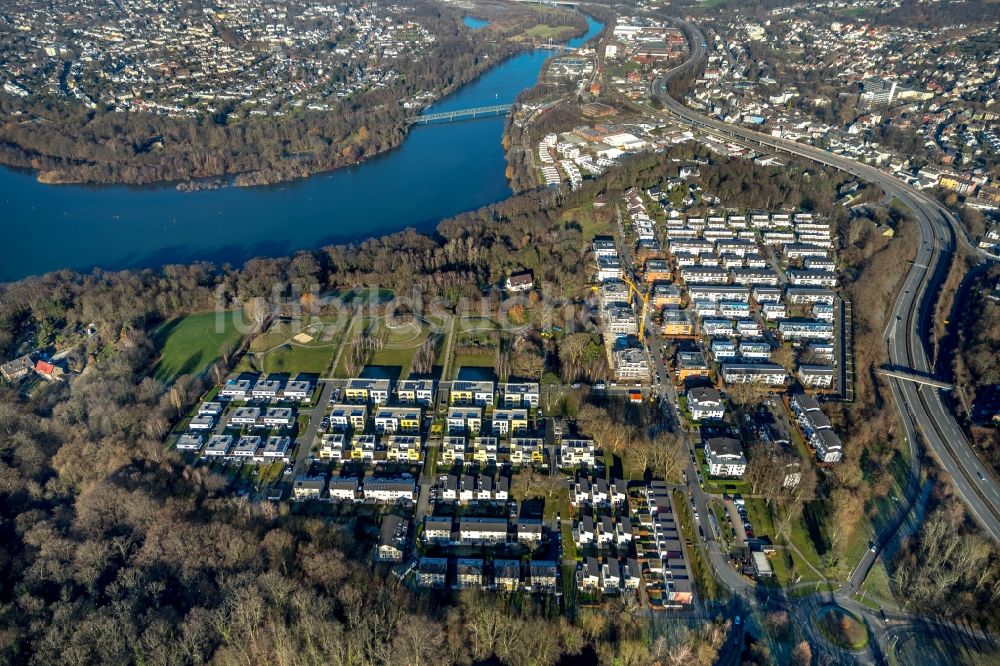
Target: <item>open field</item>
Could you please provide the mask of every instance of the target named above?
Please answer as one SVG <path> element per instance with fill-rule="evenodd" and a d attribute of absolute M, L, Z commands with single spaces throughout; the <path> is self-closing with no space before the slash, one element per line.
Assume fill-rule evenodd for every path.
<path fill-rule="evenodd" d="M 168 383 L 185 374 L 199 374 L 221 357 L 221 351 L 234 345 L 241 337 L 234 320 L 235 313 L 226 313 L 220 317 L 214 311 L 171 320 L 162 324 L 153 331 L 152 340 L 161 357 L 153 370 L 155 378 Z"/>
<path fill-rule="evenodd" d="M 399 368 L 398 378 L 402 379 L 408 377 L 413 370 L 414 361 L 422 346 L 430 339 L 434 340 L 433 356 L 437 365 L 444 354 L 445 333 L 442 322 L 432 317 L 410 325 L 390 326 L 382 318 L 363 317 L 352 321 L 343 350 L 334 374 L 339 377 L 349 377 L 360 373 L 360 369 L 350 373 L 350 360 L 356 345 L 364 337 L 382 340 L 382 347 L 371 352 L 365 365 Z"/>
<path fill-rule="evenodd" d="M 301 372 L 325 375 L 340 344 L 347 322 L 346 318 L 313 317 L 305 320 L 278 319 L 265 332 L 252 341 L 249 353 L 241 364 L 241 369 L 252 370 L 268 373 L 286 373 L 293 376 Z"/>

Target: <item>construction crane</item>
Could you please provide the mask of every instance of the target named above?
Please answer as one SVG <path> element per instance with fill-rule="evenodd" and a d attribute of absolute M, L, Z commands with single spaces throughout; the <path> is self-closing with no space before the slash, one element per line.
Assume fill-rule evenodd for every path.
<path fill-rule="evenodd" d="M 631 279 L 623 274 L 622 278 L 629 288 L 629 302 L 631 303 L 635 294 L 639 295 L 642 302 L 639 325 L 639 331 L 638 335 L 640 342 L 644 342 L 644 330 L 648 307 L 649 298 L 650 292 L 645 293 L 641 292 Z"/>

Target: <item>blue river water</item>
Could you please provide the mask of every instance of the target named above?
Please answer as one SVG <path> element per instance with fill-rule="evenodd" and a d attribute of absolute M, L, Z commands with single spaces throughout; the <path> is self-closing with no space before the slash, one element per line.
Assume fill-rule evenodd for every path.
<path fill-rule="evenodd" d="M 180 193 L 171 185 L 142 187 L 112 186 L 44 185 L 29 172 L 0 168 L 0 231 L 9 249 L 0 265 L 0 282 L 65 268 L 83 270 L 151 267 L 202 260 L 237 264 L 256 256 L 281 256 L 299 250 L 382 235 L 411 227 L 423 231 L 432 230 L 441 219 L 505 199 L 511 194 L 505 175 L 506 163 L 501 143 L 504 119 L 496 117 L 414 127 L 400 147 L 356 166 L 279 185 Z M 534 85 L 549 51 L 534 51 L 511 58 L 428 109 L 432 112 L 512 102 L 519 92 Z M 588 34 L 569 42 L 577 47 L 598 33 L 603 26 L 590 18 Z"/>

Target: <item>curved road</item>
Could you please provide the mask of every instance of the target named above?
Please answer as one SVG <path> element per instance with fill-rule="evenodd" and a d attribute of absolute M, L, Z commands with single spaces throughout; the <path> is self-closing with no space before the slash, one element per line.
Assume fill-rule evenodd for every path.
<path fill-rule="evenodd" d="M 843 171 L 878 185 L 889 195 L 897 198 L 912 211 L 921 235 L 921 244 L 890 314 L 885 336 L 890 365 L 932 377 L 934 368 L 928 357 L 929 323 L 941 284 L 946 276 L 957 242 L 978 258 L 1000 259 L 977 248 L 955 215 L 934 199 L 875 167 L 811 146 L 763 134 L 704 116 L 682 105 L 667 93 L 666 80 L 699 65 L 706 57 L 705 38 L 693 24 L 677 21 L 689 36 L 692 57 L 653 83 L 653 95 L 661 101 L 670 117 L 726 139 L 796 155 Z M 890 384 L 912 452 L 917 432 L 952 477 L 956 488 L 972 515 L 994 541 L 1000 542 L 1000 484 L 975 454 L 953 414 L 945 406 L 938 389 L 904 380 L 890 379 Z M 852 576 L 852 582 L 863 580 L 881 550 L 894 534 L 898 525 L 895 521 L 877 540 L 876 551 L 868 554 Z"/>

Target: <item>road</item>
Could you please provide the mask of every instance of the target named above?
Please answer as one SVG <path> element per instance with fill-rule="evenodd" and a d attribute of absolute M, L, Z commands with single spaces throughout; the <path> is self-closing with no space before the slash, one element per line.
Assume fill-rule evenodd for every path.
<path fill-rule="evenodd" d="M 296 453 L 293 465 L 293 472 L 290 476 L 286 475 L 289 481 L 294 480 L 298 475 L 306 473 L 309 467 L 308 459 L 320 424 L 326 412 L 330 396 L 336 384 L 331 381 L 321 381 L 318 389 L 320 394 L 314 407 L 309 413 L 309 420 L 304 432 L 300 433 L 296 442 Z"/>
<path fill-rule="evenodd" d="M 763 134 L 704 116 L 685 107 L 667 94 L 667 81 L 673 76 L 699 66 L 706 57 L 704 37 L 697 27 L 687 22 L 677 21 L 688 35 L 691 46 L 691 58 L 653 83 L 653 95 L 663 103 L 667 117 L 730 141 L 792 154 L 851 174 L 880 186 L 888 196 L 897 198 L 912 211 L 921 235 L 921 244 L 891 312 L 885 336 L 890 365 L 929 375 L 935 374 L 927 350 L 930 345 L 930 321 L 941 285 L 946 275 L 956 246 L 961 245 L 975 258 L 996 260 L 1000 257 L 986 253 L 975 245 L 957 217 L 937 201 L 893 176 L 869 165 L 811 146 Z M 989 470 L 974 453 L 955 417 L 946 407 L 939 390 L 892 378 L 890 384 L 909 442 L 915 442 L 918 431 L 922 440 L 954 481 L 955 488 L 975 519 L 992 539 L 1000 543 L 1000 485 Z M 855 574 L 861 581 L 887 541 L 880 534 L 876 549 Z"/>

